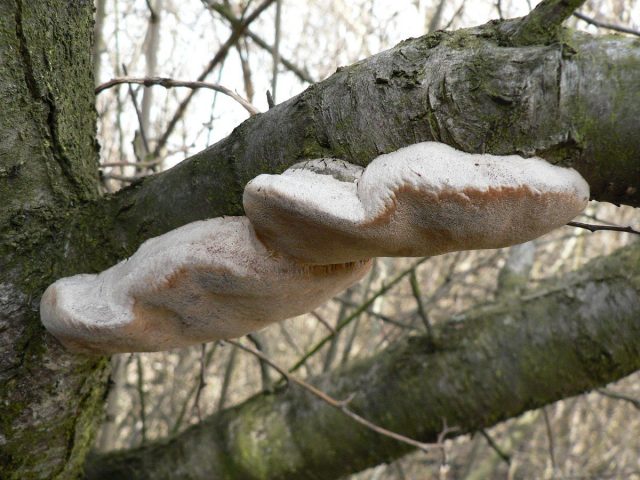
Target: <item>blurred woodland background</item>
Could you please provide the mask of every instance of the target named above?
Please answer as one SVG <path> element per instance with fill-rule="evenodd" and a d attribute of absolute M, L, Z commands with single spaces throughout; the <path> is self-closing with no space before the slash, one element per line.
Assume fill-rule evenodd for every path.
<path fill-rule="evenodd" d="M 116 77 L 148 78 L 163 77 L 187 82 L 204 81 L 225 87 L 262 111 L 268 109 L 267 90 L 277 104 L 332 74 L 337 69 L 391 47 L 403 39 L 441 29 L 451 30 L 482 24 L 490 20 L 525 15 L 536 3 L 527 1 L 399 0 L 275 1 L 258 13 L 242 35 L 236 35 L 237 26 L 263 3 L 255 1 L 96 0 L 95 78 L 98 86 Z M 306 378 L 375 354 L 399 339 L 425 331 L 475 305 L 488 303 L 510 291 L 527 289 L 638 239 L 630 233 L 586 230 L 567 226 L 533 242 L 503 250 L 455 253 L 427 259 L 378 259 L 371 274 L 364 281 L 310 314 L 275 325 L 242 340 L 284 368 L 300 365 L 293 375 Z M 474 480 L 501 478 L 640 479 L 640 373 L 612 385 L 529 412 L 481 432 L 445 441 L 443 449 L 415 453 L 349 477 L 361 480 L 448 478 Z M 181 431 L 209 415 L 277 385 L 281 376 L 258 358 L 229 344 L 215 343 L 171 352 L 114 355 L 105 421 L 96 437 L 96 449 L 101 452 L 137 446 Z M 149 86 L 126 84 L 104 86 L 97 99 L 102 188 L 112 193 L 146 175 L 164 170 L 229 134 L 249 113 L 240 103 L 224 93 L 207 88 Z M 640 31 L 640 3 L 636 0 L 591 0 L 567 24 L 597 34 L 612 34 L 611 26 L 623 26 L 629 36 Z M 640 210 L 593 202 L 577 221 L 640 227 Z"/>

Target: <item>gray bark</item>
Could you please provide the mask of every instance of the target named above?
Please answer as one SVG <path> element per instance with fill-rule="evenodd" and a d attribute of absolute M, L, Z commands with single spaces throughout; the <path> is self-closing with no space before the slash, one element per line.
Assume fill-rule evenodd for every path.
<path fill-rule="evenodd" d="M 434 342 L 426 336 L 410 337 L 371 358 L 310 381 L 339 400 L 356 394 L 349 408 L 379 425 L 418 440 L 435 441 L 444 424 L 460 428 L 455 434 L 473 432 L 535 408 L 622 378 L 640 368 L 640 242 L 607 257 L 596 259 L 577 272 L 548 283 L 524 295 L 509 295 L 493 304 L 480 306 L 437 329 Z M 237 406 L 220 412 L 174 438 L 139 449 L 94 458 L 87 471 L 86 479 L 227 479 L 232 480 L 334 479 L 398 457 L 408 452 L 409 446 L 379 435 L 348 419 L 339 411 L 293 386 L 271 393 L 260 394 Z"/>
<path fill-rule="evenodd" d="M 77 473 L 91 444 L 92 433 L 100 416 L 104 387 L 105 360 L 70 355 L 50 336 L 45 334 L 38 315 L 39 298 L 44 288 L 54 279 L 84 269 L 93 269 L 90 258 L 74 258 L 71 265 L 67 256 L 65 232 L 52 219 L 62 219 L 70 214 L 69 206 L 97 199 L 97 158 L 91 48 L 93 31 L 92 2 L 55 0 L 44 2 L 26 2 L 0 0 L 0 226 L 0 476 L 7 479 L 68 478 Z"/>

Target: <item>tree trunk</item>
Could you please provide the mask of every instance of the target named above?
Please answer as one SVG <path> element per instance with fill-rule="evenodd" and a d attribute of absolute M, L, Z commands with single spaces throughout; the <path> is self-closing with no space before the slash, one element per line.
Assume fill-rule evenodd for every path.
<path fill-rule="evenodd" d="M 72 477 L 79 471 L 100 415 L 106 372 L 104 360 L 70 355 L 50 336 L 45 334 L 39 318 L 39 298 L 44 288 L 55 279 L 81 270 L 92 269 L 91 254 L 70 264 L 66 255 L 68 241 L 62 228 L 51 220 L 68 215 L 69 208 L 97 198 L 97 156 L 91 50 L 93 27 L 91 1 L 67 1 L 29 2 L 0 0 L 0 197 L 2 205 L 0 218 L 0 477 L 10 479 Z"/>
<path fill-rule="evenodd" d="M 355 394 L 348 407 L 380 426 L 422 441 L 435 442 L 445 423 L 458 429 L 455 435 L 477 431 L 519 414 L 614 381 L 640 369 L 640 242 L 607 257 L 596 259 L 580 270 L 525 294 L 510 294 L 492 304 L 478 307 L 436 329 L 435 342 L 426 336 L 410 337 L 370 358 L 310 381 L 336 399 L 346 399 Z M 87 471 L 87 479 L 213 479 L 220 480 L 335 479 L 404 455 L 411 448 L 365 428 L 293 384 L 274 393 L 259 394 L 240 405 L 218 413 L 170 440 L 122 453 L 116 452 L 93 459 Z"/>

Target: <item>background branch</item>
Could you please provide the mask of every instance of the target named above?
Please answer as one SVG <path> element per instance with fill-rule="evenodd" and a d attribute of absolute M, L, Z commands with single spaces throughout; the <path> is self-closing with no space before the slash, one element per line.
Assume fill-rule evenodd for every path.
<path fill-rule="evenodd" d="M 312 380 L 316 388 L 336 399 L 358 392 L 348 406 L 371 421 L 420 442 L 435 442 L 442 430 L 442 422 L 460 427 L 456 434 L 477 431 L 524 412 L 616 380 L 640 368 L 640 270 L 634 267 L 640 265 L 640 244 L 636 243 L 610 256 L 593 260 L 580 270 L 546 284 L 535 302 L 525 302 L 517 309 L 512 307 L 518 298 L 506 298 L 459 316 L 462 320 L 434 327 L 435 346 L 426 335 L 406 338 L 378 354 Z M 215 414 L 167 443 L 159 443 L 133 451 L 114 453 L 94 459 L 87 473 L 87 479 L 128 478 L 169 478 L 168 472 L 189 472 L 189 465 L 197 465 L 201 472 L 217 472 L 221 478 L 228 467 L 236 479 L 321 477 L 336 478 L 406 453 L 411 447 L 344 420 L 344 414 L 332 406 L 312 404 L 307 394 L 299 389 L 283 388 L 271 394 L 260 394 L 235 407 Z M 260 419 L 260 435 L 255 435 L 256 419 Z M 159 467 L 158 455 L 167 460 Z"/>
<path fill-rule="evenodd" d="M 122 77 L 120 78 L 114 78 L 96 87 L 95 92 L 98 94 L 108 89 L 121 84 L 138 84 L 146 87 L 155 86 L 161 86 L 165 88 L 184 87 L 192 89 L 210 89 L 224 94 L 232 98 L 248 111 L 250 115 L 255 115 L 261 112 L 248 101 L 232 90 L 222 85 L 200 81 L 188 81 L 176 80 L 164 77 L 146 77 L 142 78 L 130 77 Z"/>

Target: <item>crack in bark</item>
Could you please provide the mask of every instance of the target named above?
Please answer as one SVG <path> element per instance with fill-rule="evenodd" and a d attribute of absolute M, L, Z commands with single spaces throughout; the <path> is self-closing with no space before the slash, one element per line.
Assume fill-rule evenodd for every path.
<path fill-rule="evenodd" d="M 47 107 L 48 113 L 47 115 L 45 133 L 51 140 L 49 149 L 53 158 L 60 168 L 64 176 L 72 187 L 75 194 L 80 196 L 82 191 L 82 187 L 76 177 L 73 173 L 71 161 L 66 154 L 58 136 L 57 119 L 57 108 L 52 93 L 49 88 L 45 94 L 40 90 L 35 74 L 35 70 L 32 59 L 23 25 L 23 7 L 22 0 L 15 0 L 16 8 L 15 16 L 16 26 L 16 36 L 18 41 L 20 54 L 23 61 L 24 68 L 25 82 L 28 90 L 34 100 L 43 104 Z"/>
<path fill-rule="evenodd" d="M 30 53 L 27 45 L 28 43 L 22 25 L 22 0 L 16 0 L 16 10 L 15 14 L 16 28 L 16 36 L 18 40 L 20 54 L 22 58 L 24 67 L 25 82 L 32 97 L 37 101 L 43 101 L 36 82 Z"/>

